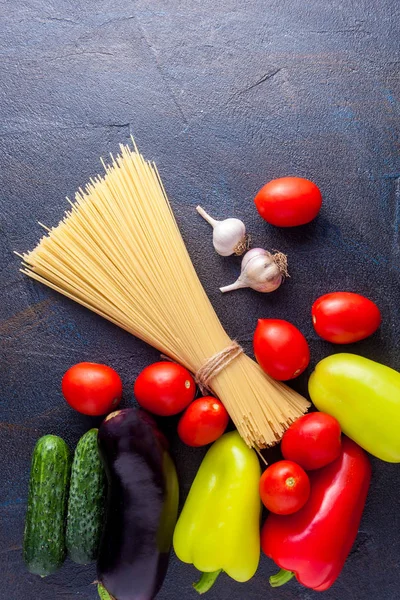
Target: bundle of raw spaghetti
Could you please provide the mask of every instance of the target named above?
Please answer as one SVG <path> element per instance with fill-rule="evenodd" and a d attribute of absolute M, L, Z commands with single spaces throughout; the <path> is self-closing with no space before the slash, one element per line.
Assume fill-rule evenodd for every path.
<path fill-rule="evenodd" d="M 199 382 L 209 387 L 223 402 L 240 433 L 249 445 L 261 448 L 272 445 L 278 441 L 289 424 L 308 409 L 309 403 L 301 396 L 286 386 L 267 377 L 256 363 L 242 353 L 241 348 L 230 339 L 224 330 L 197 276 L 181 236 L 155 165 L 144 160 L 135 147 L 134 152 L 127 146 L 121 146 L 121 154 L 105 167 L 106 175 L 93 180 L 76 194 L 75 202 L 57 227 L 50 229 L 34 250 L 22 256 L 24 263 L 23 272 L 85 306 L 150 344 L 198 375 Z"/>

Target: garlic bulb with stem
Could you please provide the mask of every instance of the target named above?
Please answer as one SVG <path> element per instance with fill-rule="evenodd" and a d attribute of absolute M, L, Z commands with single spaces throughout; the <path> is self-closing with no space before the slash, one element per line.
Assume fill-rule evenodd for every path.
<path fill-rule="evenodd" d="M 286 255 L 280 252 L 273 254 L 261 248 L 254 248 L 246 253 L 242 259 L 241 268 L 241 274 L 235 283 L 219 288 L 222 293 L 248 287 L 260 292 L 271 292 L 277 289 L 281 284 L 285 277 L 289 276 L 287 270 L 287 259 Z"/>
<path fill-rule="evenodd" d="M 212 218 L 201 206 L 197 206 L 196 209 L 199 214 L 213 227 L 213 244 L 217 253 L 222 256 L 229 256 L 233 254 L 241 255 L 248 250 L 249 244 L 249 237 L 246 233 L 246 229 L 244 224 L 241 220 L 234 218 L 230 218 L 220 221 Z"/>

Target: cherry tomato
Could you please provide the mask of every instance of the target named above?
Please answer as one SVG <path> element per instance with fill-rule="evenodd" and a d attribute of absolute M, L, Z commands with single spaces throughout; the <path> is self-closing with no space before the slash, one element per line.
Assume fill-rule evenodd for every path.
<path fill-rule="evenodd" d="M 134 387 L 134 394 L 139 404 L 151 413 L 162 416 L 170 416 L 181 412 L 193 401 L 196 391 L 196 386 L 193 378 L 189 371 L 181 365 L 172 362 L 165 361 L 152 364 L 145 368 L 139 375 L 136 380 Z"/>
<path fill-rule="evenodd" d="M 272 319 L 259 319 L 255 332 L 253 342 L 255 356 L 257 361 L 265 372 L 273 378 L 281 381 L 285 381 L 296 377 L 302 373 L 308 365 L 310 360 L 310 355 L 308 343 L 302 333 L 292 324 L 284 320 Z"/>
<path fill-rule="evenodd" d="M 322 204 L 322 197 L 319 188 L 312 182 L 306 179 L 295 177 L 284 177 L 270 181 L 260 189 L 255 198 L 256 207 L 261 217 L 269 223 L 276 226 L 283 227 L 289 227 L 302 225 L 309 222 L 315 218 L 319 212 Z"/>
<path fill-rule="evenodd" d="M 296 462 L 305 470 L 312 470 L 322 468 L 336 459 L 341 454 L 341 430 L 339 422 L 333 417 L 325 413 L 319 412 L 307 414 L 301 417 L 294 422 L 283 435 L 281 446 L 281 450 L 285 459 Z"/>
<path fill-rule="evenodd" d="M 117 372 L 108 366 L 101 364 L 87 362 L 83 362 L 75 365 L 68 370 L 64 375 L 62 379 L 62 392 L 67 403 L 77 411 L 85 415 L 98 416 L 103 415 L 113 410 L 119 405 L 122 395 L 122 382 Z"/>
<path fill-rule="evenodd" d="M 315 301 L 312 307 L 312 318 L 315 330 L 320 337 L 330 342 L 340 344 L 346 344 L 356 342 L 370 336 L 377 330 L 381 323 L 381 314 L 379 309 L 375 303 L 363 296 L 355 293 L 347 292 L 334 292 L 322 296 Z"/>
<path fill-rule="evenodd" d="M 210 396 L 206 396 L 193 401 L 188 407 L 181 418 L 178 425 L 178 434 L 180 438 L 186 445 L 190 446 L 197 447 L 209 444 L 215 441 L 224 433 L 229 421 L 229 416 L 223 404 L 217 399 Z"/>
<path fill-rule="evenodd" d="M 310 494 L 310 480 L 303 468 L 294 462 L 286 460 L 282 460 L 269 466 L 262 475 L 260 481 L 260 494 L 262 502 L 267 509 L 276 514 L 285 515 L 291 514 L 301 509 L 306 503 Z"/>

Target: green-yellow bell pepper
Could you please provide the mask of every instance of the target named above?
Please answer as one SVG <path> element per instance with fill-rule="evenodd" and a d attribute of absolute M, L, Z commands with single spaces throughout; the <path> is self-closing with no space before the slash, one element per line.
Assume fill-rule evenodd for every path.
<path fill-rule="evenodd" d="M 344 433 L 373 455 L 385 461 L 396 463 L 400 461 L 400 373 L 386 366 L 357 355 L 342 353 L 327 357 L 318 363 L 309 380 L 309 391 L 312 401 L 319 410 L 330 414 L 338 420 Z"/>
<path fill-rule="evenodd" d="M 244 582 L 250 579 L 257 570 L 260 554 L 260 522 L 261 506 L 259 492 L 259 483 L 261 471 L 258 456 L 248 447 L 236 431 L 225 434 L 212 445 L 204 458 L 192 485 L 174 532 L 173 544 L 176 555 L 184 562 L 192 564 L 204 574 L 195 588 L 201 593 L 208 590 L 222 570 L 237 581 Z"/>

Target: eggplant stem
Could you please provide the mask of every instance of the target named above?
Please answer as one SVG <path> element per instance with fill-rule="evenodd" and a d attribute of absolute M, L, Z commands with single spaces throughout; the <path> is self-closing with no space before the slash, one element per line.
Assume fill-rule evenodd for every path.
<path fill-rule="evenodd" d="M 203 594 L 210 590 L 213 585 L 222 571 L 222 569 L 212 572 L 206 572 L 202 573 L 199 581 L 193 584 L 194 589 L 200 594 Z"/>
<path fill-rule="evenodd" d="M 280 570 L 277 574 L 270 576 L 269 581 L 271 587 L 279 587 L 285 584 L 289 581 L 294 577 L 294 572 L 289 571 L 284 569 L 280 569 Z"/>
<path fill-rule="evenodd" d="M 100 599 L 101 600 L 115 600 L 115 599 L 106 589 L 101 583 L 98 583 L 97 589 Z"/>

